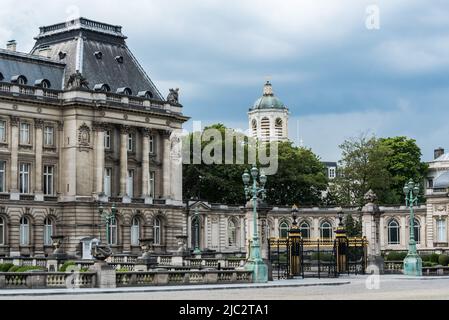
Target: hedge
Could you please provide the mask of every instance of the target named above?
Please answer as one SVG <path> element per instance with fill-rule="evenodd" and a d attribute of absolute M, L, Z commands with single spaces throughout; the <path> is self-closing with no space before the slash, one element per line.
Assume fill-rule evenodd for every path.
<path fill-rule="evenodd" d="M 444 254 L 443 256 L 443 254 L 439 256 L 438 263 L 442 266 L 448 266 L 449 262 L 449 255 Z"/>
<path fill-rule="evenodd" d="M 386 257 L 386 260 L 389 261 L 402 261 L 407 256 L 407 252 L 403 251 L 390 251 Z"/>
<path fill-rule="evenodd" d="M 0 272 L 8 272 L 8 270 L 12 268 L 14 265 L 11 263 L 8 263 L 4 264 L 0 264 Z"/>
<path fill-rule="evenodd" d="M 77 264 L 73 261 L 67 261 L 60 267 L 59 271 L 62 272 L 66 272 L 68 267 L 70 266 L 74 266 Z"/>

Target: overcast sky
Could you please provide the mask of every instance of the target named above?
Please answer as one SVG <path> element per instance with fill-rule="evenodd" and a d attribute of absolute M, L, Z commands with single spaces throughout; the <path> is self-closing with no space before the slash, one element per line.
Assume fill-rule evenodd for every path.
<path fill-rule="evenodd" d="M 19 51 L 30 51 L 39 26 L 54 24 L 80 16 L 122 26 L 129 46 L 160 90 L 165 96 L 171 87 L 180 87 L 180 98 L 185 114 L 206 124 L 220 122 L 235 128 L 247 129 L 247 110 L 262 93 L 262 87 L 267 78 L 271 79 L 275 93 L 291 109 L 290 136 L 296 143 L 300 139 L 324 160 L 331 161 L 341 158 L 338 146 L 347 138 L 368 132 L 381 136 L 406 135 L 416 139 L 423 151 L 423 160 L 431 160 L 434 147 L 442 146 L 449 150 L 449 3 L 445 0 L 424 1 L 404 0 L 367 1 L 363 0 L 280 0 L 276 1 L 254 0 L 191 0 L 99 1 L 1 0 L 0 21 L 0 47 L 4 47 L 7 40 L 17 39 Z M 367 24 L 374 12 L 370 4 L 379 9 L 379 29 L 373 28 L 376 24 Z M 192 130 L 190 121 L 185 129 Z"/>

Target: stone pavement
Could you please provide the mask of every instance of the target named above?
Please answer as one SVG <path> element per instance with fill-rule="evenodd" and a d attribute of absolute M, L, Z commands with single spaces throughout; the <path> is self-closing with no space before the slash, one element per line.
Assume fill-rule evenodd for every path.
<path fill-rule="evenodd" d="M 170 292 L 193 291 L 202 291 L 236 289 L 247 289 L 270 288 L 293 287 L 322 286 L 328 286 L 343 285 L 351 283 L 348 279 L 340 278 L 321 279 L 311 278 L 306 279 L 299 279 L 272 281 L 267 283 L 251 284 L 224 284 L 172 286 L 157 286 L 135 287 L 123 287 L 111 289 L 88 288 L 78 289 L 19 289 L 15 290 L 3 289 L 0 290 L 0 298 L 11 296 L 37 296 L 60 295 L 83 295 L 92 294 L 133 293 L 156 292 Z"/>

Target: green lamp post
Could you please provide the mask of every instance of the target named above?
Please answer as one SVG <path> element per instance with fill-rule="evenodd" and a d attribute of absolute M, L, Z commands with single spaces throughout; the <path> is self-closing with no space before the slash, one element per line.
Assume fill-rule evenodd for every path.
<path fill-rule="evenodd" d="M 414 232 L 414 208 L 418 203 L 419 185 L 414 183 L 412 179 L 404 186 L 403 190 L 406 198 L 406 205 L 410 210 L 410 229 L 409 250 L 407 255 L 404 260 L 404 275 L 417 276 L 422 276 L 422 260 L 417 253 L 415 237 Z"/>
<path fill-rule="evenodd" d="M 110 230 L 110 226 L 115 223 L 116 213 L 117 209 L 115 203 L 112 204 L 111 211 L 110 213 L 104 211 L 102 204 L 100 202 L 99 209 L 99 213 L 106 226 L 106 235 L 107 243 L 110 244 L 112 243 L 111 238 Z"/>
<path fill-rule="evenodd" d="M 268 268 L 261 258 L 261 251 L 257 225 L 257 203 L 259 195 L 264 200 L 266 193 L 266 191 L 264 187 L 267 181 L 267 177 L 263 174 L 259 175 L 259 170 L 254 166 L 251 170 L 251 175 L 250 175 L 246 169 L 242 177 L 244 185 L 245 195 L 247 199 L 252 199 L 253 203 L 253 232 L 249 258 L 245 266 L 246 270 L 252 271 L 253 275 L 253 282 L 260 283 L 264 283 L 268 281 Z M 253 181 L 251 186 L 250 182 L 252 177 Z M 259 176 L 259 182 L 256 180 Z"/>

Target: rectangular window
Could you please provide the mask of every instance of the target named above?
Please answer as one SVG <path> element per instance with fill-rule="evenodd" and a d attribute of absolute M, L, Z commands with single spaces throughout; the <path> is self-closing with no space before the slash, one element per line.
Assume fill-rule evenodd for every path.
<path fill-rule="evenodd" d="M 20 245 L 27 246 L 25 245 L 29 245 L 29 224 L 27 223 L 21 223 L 20 226 Z"/>
<path fill-rule="evenodd" d="M 53 146 L 54 144 L 54 128 L 51 126 L 46 126 L 44 132 L 44 144 L 47 146 Z"/>
<path fill-rule="evenodd" d="M 336 171 L 335 168 L 329 168 L 329 179 L 334 179 L 336 175 Z"/>
<path fill-rule="evenodd" d="M 133 135 L 131 132 L 128 136 L 128 139 L 127 148 L 129 152 L 133 152 Z"/>
<path fill-rule="evenodd" d="M 0 121 L 0 142 L 5 142 L 6 140 L 6 121 Z"/>
<path fill-rule="evenodd" d="M 433 179 L 429 178 L 431 179 L 428 179 L 428 188 L 431 189 L 433 188 Z"/>
<path fill-rule="evenodd" d="M 30 144 L 30 124 L 28 123 L 20 123 L 20 143 L 23 144 Z"/>
<path fill-rule="evenodd" d="M 0 192 L 5 192 L 6 188 L 6 178 L 5 174 L 6 162 L 4 161 L 0 161 Z"/>
<path fill-rule="evenodd" d="M 155 198 L 155 173 L 154 171 L 150 171 L 149 174 L 149 184 L 148 189 L 149 195 L 151 198 Z"/>
<path fill-rule="evenodd" d="M 28 163 L 20 163 L 19 170 L 19 175 L 20 193 L 23 194 L 29 194 L 30 192 L 30 169 L 31 165 Z"/>
<path fill-rule="evenodd" d="M 52 244 L 53 228 L 52 224 L 46 224 L 44 227 L 44 245 L 47 246 L 51 246 Z"/>
<path fill-rule="evenodd" d="M 446 221 L 447 220 L 442 219 L 441 220 L 437 220 L 437 230 L 438 242 L 442 242 L 443 243 L 447 242 Z"/>
<path fill-rule="evenodd" d="M 110 168 L 105 168 L 104 175 L 104 192 L 106 196 L 111 197 L 111 185 L 112 173 L 112 169 Z"/>
<path fill-rule="evenodd" d="M 47 195 L 53 195 L 54 193 L 54 167 L 52 166 L 44 166 L 44 194 Z"/>
<path fill-rule="evenodd" d="M 152 154 L 156 153 L 155 152 L 155 139 L 154 135 L 150 135 L 149 140 L 149 152 Z"/>
<path fill-rule="evenodd" d="M 111 132 L 110 130 L 106 130 L 104 133 L 104 148 L 106 149 L 110 149 L 111 147 Z"/>
<path fill-rule="evenodd" d="M 5 228 L 4 219 L 0 217 L 0 245 L 4 245 L 5 243 Z"/>
<path fill-rule="evenodd" d="M 129 197 L 133 198 L 134 194 L 133 193 L 134 173 L 134 170 L 128 170 L 127 188 L 127 193 Z"/>

